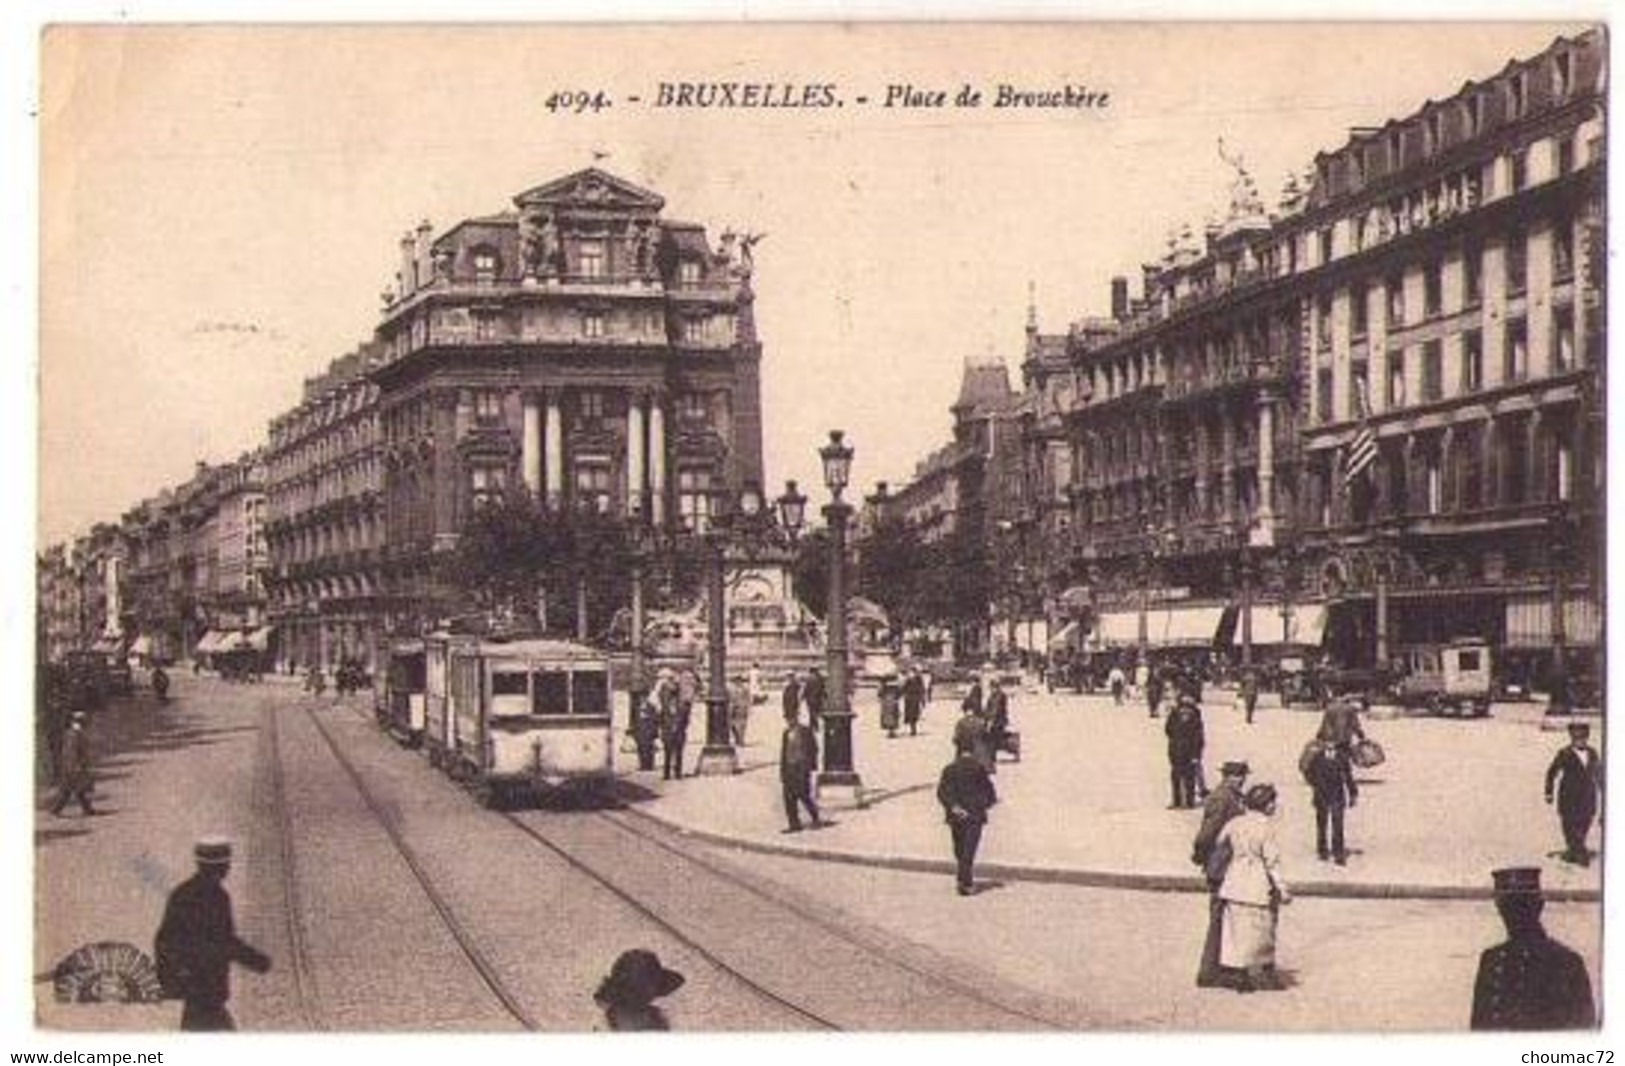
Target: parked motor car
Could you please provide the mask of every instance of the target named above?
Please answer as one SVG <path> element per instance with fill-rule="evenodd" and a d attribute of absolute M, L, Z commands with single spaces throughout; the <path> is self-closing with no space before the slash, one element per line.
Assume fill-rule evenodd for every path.
<path fill-rule="evenodd" d="M 1489 714 L 1492 690 L 1491 652 L 1487 644 L 1478 640 L 1460 640 L 1441 645 L 1430 645 L 1407 648 L 1400 653 L 1399 662 L 1402 673 L 1391 688 L 1391 695 L 1400 706 L 1440 715 L 1483 717 Z"/>

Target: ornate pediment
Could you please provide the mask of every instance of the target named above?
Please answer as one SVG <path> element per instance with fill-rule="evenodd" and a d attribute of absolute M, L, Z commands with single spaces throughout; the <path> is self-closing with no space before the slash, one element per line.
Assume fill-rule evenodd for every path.
<path fill-rule="evenodd" d="M 664 207 L 664 198 L 596 167 L 590 167 L 516 195 L 513 202 L 521 208 L 547 207 L 551 208 L 616 210 L 658 212 Z"/>

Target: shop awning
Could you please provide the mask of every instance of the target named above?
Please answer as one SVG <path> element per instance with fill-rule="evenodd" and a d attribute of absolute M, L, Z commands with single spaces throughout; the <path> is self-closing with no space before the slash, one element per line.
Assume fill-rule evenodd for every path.
<path fill-rule="evenodd" d="M 237 632 L 222 633 L 220 641 L 214 650 L 218 653 L 230 652 L 246 646 L 244 635 Z"/>
<path fill-rule="evenodd" d="M 1115 611 L 1101 613 L 1096 633 L 1097 640 L 1104 646 L 1131 646 L 1138 643 L 1139 635 L 1139 612 L 1127 612 Z M 1151 621 L 1148 617 L 1148 632 Z"/>
<path fill-rule="evenodd" d="M 1078 637 L 1080 630 L 1079 622 L 1073 621 L 1066 624 L 1051 637 L 1048 643 L 1049 649 L 1053 651 L 1066 650 L 1071 647 L 1074 640 Z"/>
<path fill-rule="evenodd" d="M 152 642 L 150 636 L 142 635 L 137 638 L 132 644 L 130 648 L 130 653 L 136 655 L 147 656 L 152 653 Z"/>
<path fill-rule="evenodd" d="M 1153 646 L 1210 646 L 1214 643 L 1219 625 L 1224 613 L 1223 605 L 1207 606 L 1181 606 L 1154 611 L 1148 621 L 1148 639 Z"/>
<path fill-rule="evenodd" d="M 110 654 L 118 652 L 122 647 L 122 639 L 115 637 L 104 637 L 92 645 L 92 650 L 99 653 Z"/>
<path fill-rule="evenodd" d="M 211 654 L 219 650 L 219 645 L 223 636 L 220 632 L 209 629 L 197 643 L 194 650 L 196 654 Z"/>
<path fill-rule="evenodd" d="M 1059 595 L 1058 601 L 1062 609 L 1073 612 L 1082 612 L 1088 610 L 1093 604 L 1093 592 L 1088 586 L 1079 585 L 1069 587 Z"/>
<path fill-rule="evenodd" d="M 1527 596 L 1509 596 L 1506 606 L 1506 645 L 1511 648 L 1528 649 L 1550 649 L 1553 644 L 1551 600 L 1549 593 Z M 1601 624 L 1601 613 L 1598 603 L 1588 598 L 1570 598 L 1564 604 L 1565 645 L 1594 646 L 1598 643 Z"/>
<path fill-rule="evenodd" d="M 262 626 L 252 631 L 242 638 L 241 646 L 256 651 L 263 651 L 267 650 L 270 637 L 274 627 L 268 626 Z"/>
<path fill-rule="evenodd" d="M 1283 619 L 1283 609 L 1281 604 L 1254 604 L 1251 609 L 1252 642 L 1255 646 L 1278 645 L 1320 646 L 1324 634 L 1326 615 L 1325 605 L 1317 603 L 1291 604 L 1289 613 Z M 1233 644 L 1242 645 L 1242 628 L 1239 618 L 1234 628 Z"/>

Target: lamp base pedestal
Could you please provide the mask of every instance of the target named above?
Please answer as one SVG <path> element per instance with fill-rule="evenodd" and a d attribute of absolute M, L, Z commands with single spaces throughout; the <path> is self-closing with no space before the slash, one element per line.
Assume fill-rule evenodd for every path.
<path fill-rule="evenodd" d="M 867 797 L 860 777 L 855 771 L 843 770 L 825 770 L 818 773 L 815 778 L 815 794 L 820 807 L 826 810 L 852 810 L 867 808 Z"/>
<path fill-rule="evenodd" d="M 736 749 L 730 745 L 707 745 L 702 750 L 696 765 L 696 774 L 703 776 L 725 776 L 739 773 L 739 764 Z"/>

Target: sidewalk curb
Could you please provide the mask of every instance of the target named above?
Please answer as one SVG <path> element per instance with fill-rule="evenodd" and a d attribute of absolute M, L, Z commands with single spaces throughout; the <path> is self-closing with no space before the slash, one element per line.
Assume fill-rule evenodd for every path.
<path fill-rule="evenodd" d="M 689 826 L 630 804 L 620 809 L 691 840 L 761 854 L 948 876 L 955 874 L 955 864 L 948 860 L 901 855 L 893 856 L 773 843 Z M 976 864 L 979 877 L 1119 890 L 1207 894 L 1207 880 L 1196 875 L 1146 874 L 990 862 Z M 1491 886 L 1461 886 L 1394 883 L 1350 883 L 1323 881 L 1306 881 L 1292 884 L 1293 896 L 1307 898 L 1382 900 L 1493 901 L 1494 893 Z M 1545 900 L 1551 903 L 1600 903 L 1601 889 L 1546 889 Z"/>

